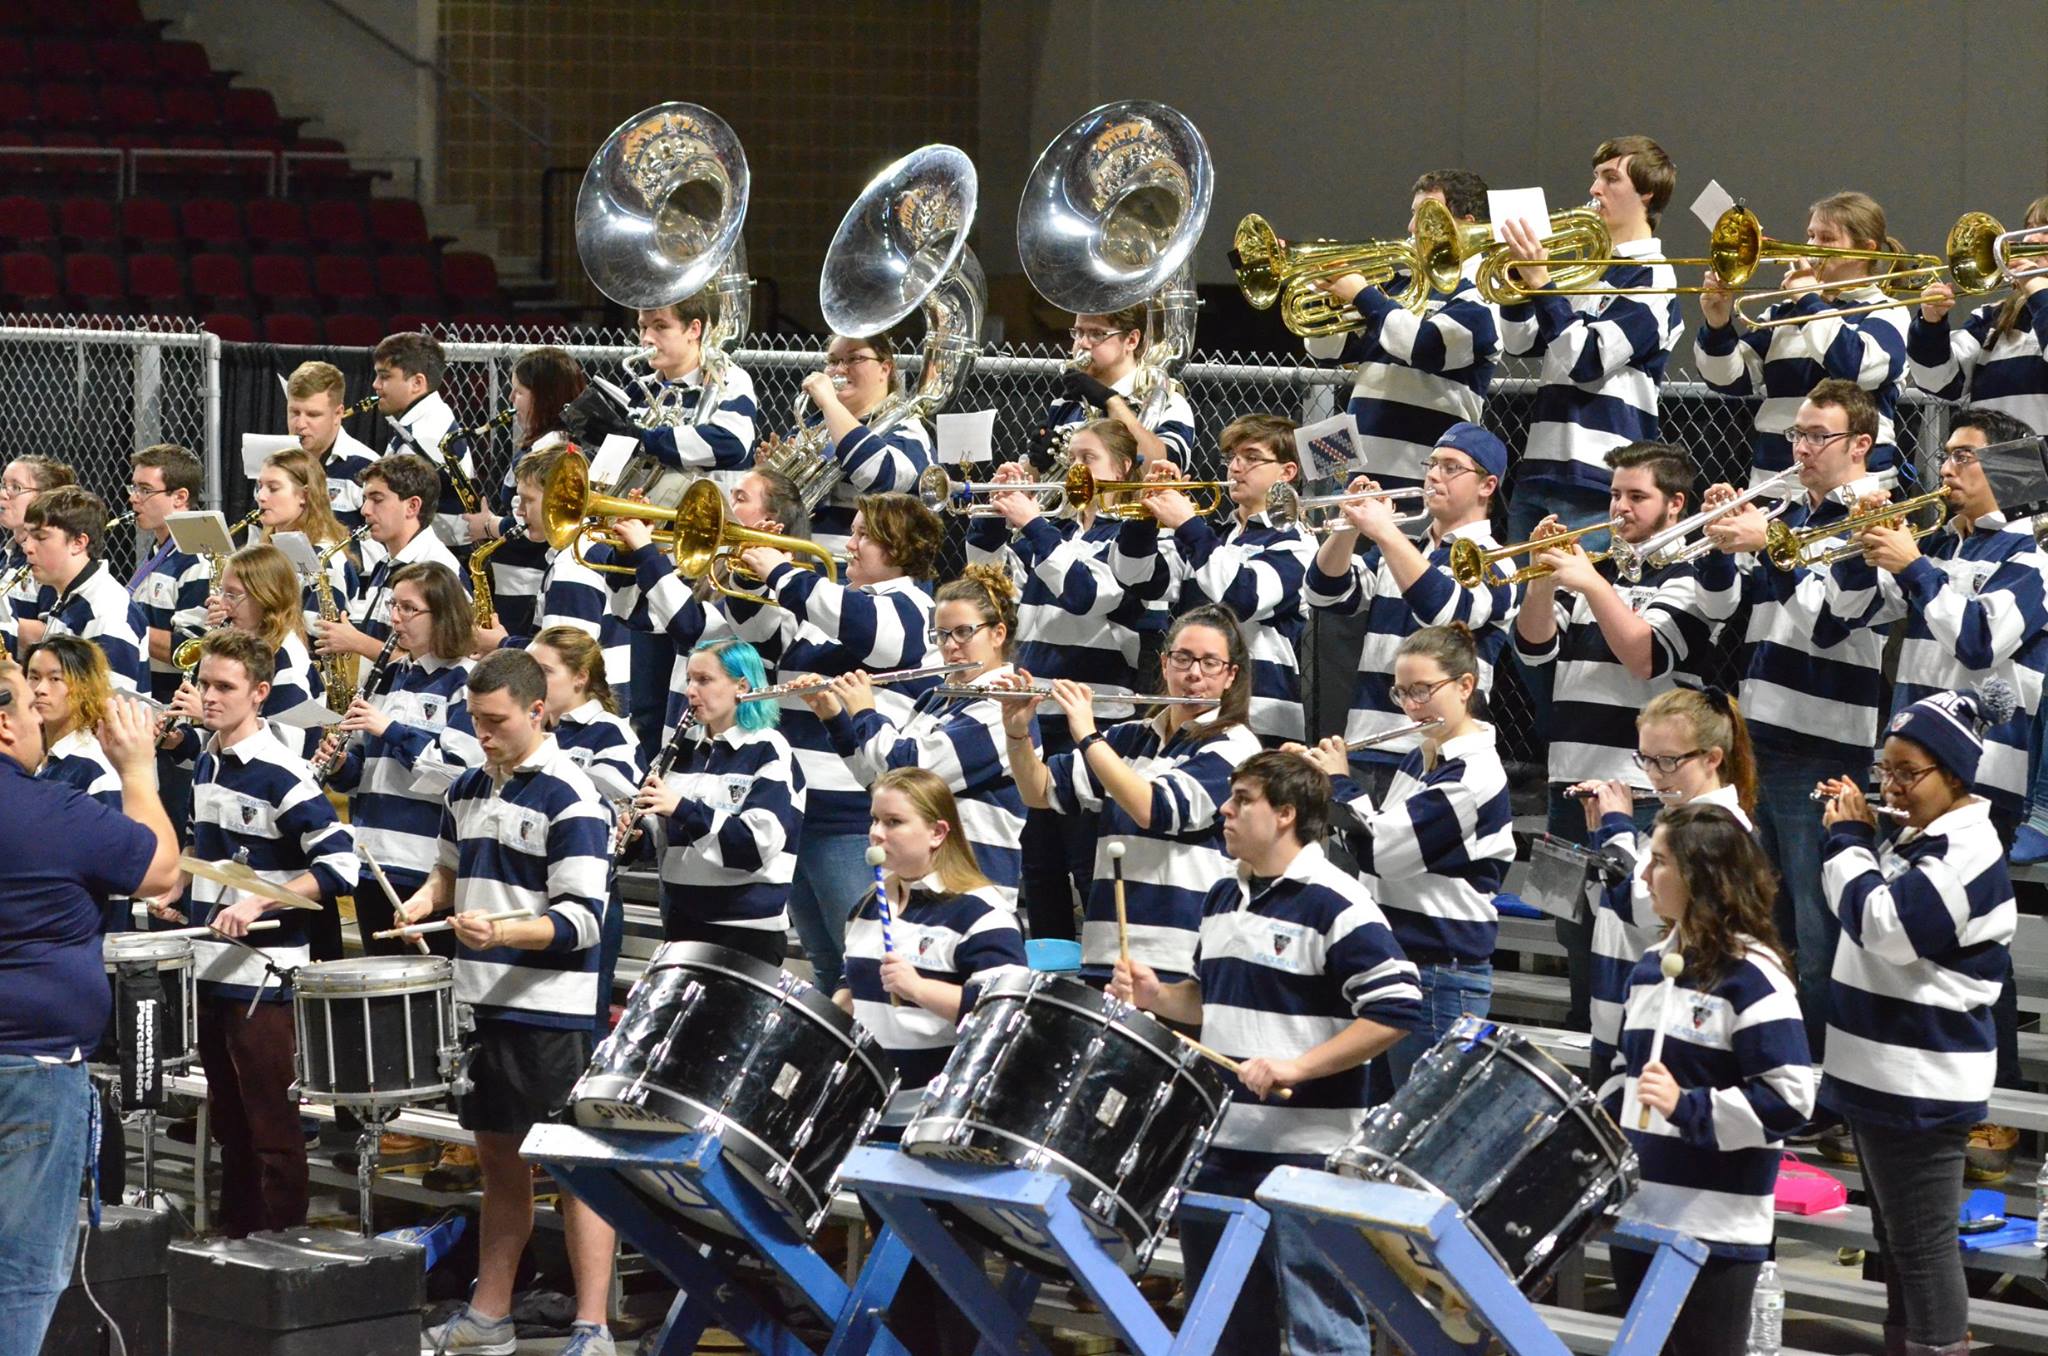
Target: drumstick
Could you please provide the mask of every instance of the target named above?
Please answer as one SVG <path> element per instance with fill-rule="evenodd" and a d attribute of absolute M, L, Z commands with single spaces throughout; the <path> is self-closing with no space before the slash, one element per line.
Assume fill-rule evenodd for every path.
<path fill-rule="evenodd" d="M 871 845 L 866 852 L 866 861 L 873 868 L 878 915 L 882 933 L 885 958 L 894 954 L 891 911 L 886 892 L 883 866 L 887 853 L 879 846 Z M 898 996 L 891 991 L 889 998 L 891 1006 L 901 1006 Z"/>
<path fill-rule="evenodd" d="M 452 930 L 454 923 L 451 918 L 438 921 L 403 925 L 374 933 L 372 937 L 379 940 L 396 937 L 409 937 L 438 932 Z M 495 922 L 535 917 L 527 910 L 510 910 L 491 913 L 484 916 L 485 921 Z"/>
<path fill-rule="evenodd" d="M 182 937 L 191 938 L 224 936 L 214 927 L 205 925 L 161 930 L 147 934 L 152 938 L 169 938 Z M 274 919 L 268 919 L 250 923 L 245 931 L 252 931 L 274 929 L 281 926 L 281 921 Z"/>
<path fill-rule="evenodd" d="M 1111 840 L 1106 849 L 1112 864 L 1119 958 L 1128 971 L 1130 963 L 1130 958 L 1123 861 L 1128 846 L 1120 840 Z"/>
<path fill-rule="evenodd" d="M 1242 1063 L 1208 1046 L 1197 1040 L 1169 1027 L 1178 1039 L 1204 1057 L 1234 1073 L 1239 1072 L 1243 1067 Z M 1293 1093 L 1292 1088 L 1275 1088 L 1271 1095 L 1281 1100 L 1291 1100 Z"/>
<path fill-rule="evenodd" d="M 403 903 L 389 881 L 384 870 L 367 848 L 359 840 L 357 847 L 359 856 L 370 868 L 374 878 L 387 897 L 396 913 L 402 913 Z M 432 955 L 431 950 L 419 935 L 413 934 L 409 939 L 421 955 Z M 377 934 L 380 940 L 383 934 Z"/>
<path fill-rule="evenodd" d="M 1683 973 L 1684 961 L 1680 954 L 1676 950 L 1666 952 L 1659 965 L 1663 978 L 1655 1000 L 1657 1014 L 1649 1061 L 1652 1065 L 1661 1062 L 1669 1007 L 1676 980 Z M 1639 1130 L 1646 1130 L 1650 1124 L 1651 1109 L 1646 1103 L 1641 1106 L 1638 1123 Z"/>

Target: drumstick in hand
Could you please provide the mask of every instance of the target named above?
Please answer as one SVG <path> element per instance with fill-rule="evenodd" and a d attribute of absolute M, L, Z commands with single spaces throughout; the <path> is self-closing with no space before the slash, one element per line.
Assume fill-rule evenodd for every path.
<path fill-rule="evenodd" d="M 154 939 L 183 937 L 188 938 L 216 938 L 222 935 L 217 929 L 209 925 L 159 930 L 146 934 Z M 245 931 L 251 932 L 278 928 L 281 924 L 279 920 L 267 919 L 250 923 Z"/>
<path fill-rule="evenodd" d="M 1655 1000 L 1656 1020 L 1649 1060 L 1650 1065 L 1661 1062 L 1670 1004 L 1677 978 L 1682 974 L 1684 967 L 1683 957 L 1675 950 L 1666 952 L 1659 965 L 1663 977 Z M 1646 1103 L 1641 1107 L 1638 1123 L 1639 1130 L 1646 1130 L 1650 1125 L 1651 1108 Z"/>
<path fill-rule="evenodd" d="M 1113 840 L 1106 846 L 1112 867 L 1119 958 L 1128 971 L 1130 958 L 1123 861 L 1128 846 L 1120 840 Z"/>
<path fill-rule="evenodd" d="M 1186 1045 L 1204 1057 L 1234 1073 L 1242 1069 L 1242 1063 L 1174 1029 L 1173 1034 Z M 1274 1089 L 1271 1095 L 1281 1100 L 1290 1100 L 1293 1094 L 1291 1088 L 1278 1087 Z"/>
<path fill-rule="evenodd" d="M 452 930 L 454 926 L 452 918 L 437 921 L 408 924 L 372 933 L 373 939 L 402 938 L 411 938 L 428 933 L 435 933 Z M 534 917 L 528 910 L 508 910 L 485 915 L 486 921 L 495 922 Z"/>
<path fill-rule="evenodd" d="M 894 954 L 891 911 L 885 888 L 884 865 L 886 854 L 882 847 L 871 845 L 866 852 L 866 860 L 873 870 L 878 914 L 882 934 L 885 959 Z M 898 997 L 893 992 L 888 995 L 891 1006 L 901 1006 Z"/>

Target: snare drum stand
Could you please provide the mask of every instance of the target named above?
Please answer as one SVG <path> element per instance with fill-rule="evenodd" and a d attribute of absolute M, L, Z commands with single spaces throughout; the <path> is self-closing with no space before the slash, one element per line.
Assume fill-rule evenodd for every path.
<path fill-rule="evenodd" d="M 716 1251 L 684 1235 L 629 1174 L 652 1172 L 679 1175 L 737 1231 L 740 1240 L 835 1330 L 826 1356 L 873 1352 L 881 1356 L 906 1356 L 905 1350 L 883 1322 L 910 1258 L 909 1249 L 887 1228 L 875 1240 L 855 1284 L 851 1288 L 745 1177 L 728 1166 L 717 1134 L 594 1130 L 566 1124 L 537 1124 L 522 1143 L 522 1156 L 545 1167 L 556 1181 L 604 1219 L 679 1288 L 659 1336 L 645 1349 L 656 1356 L 688 1356 L 710 1325 L 729 1331 L 760 1356 L 817 1356 L 794 1330 L 747 1294 Z"/>
<path fill-rule="evenodd" d="M 1510 1356 L 1567 1356 L 1568 1347 L 1463 1218 L 1457 1204 L 1431 1192 L 1300 1168 L 1279 1168 L 1267 1177 L 1255 1194 L 1273 1213 L 1275 1228 L 1298 1230 L 1309 1239 L 1328 1267 L 1362 1296 L 1377 1323 L 1391 1329 L 1399 1345 L 1414 1356 L 1479 1356 L 1496 1339 Z M 1610 1348 L 1610 1356 L 1655 1356 L 1661 1349 L 1707 1252 L 1691 1237 L 1652 1225 L 1627 1221 L 1611 1230 L 1611 1245 L 1655 1251 L 1649 1271 Z"/>
<path fill-rule="evenodd" d="M 1134 1356 L 1205 1356 L 1214 1350 L 1246 1274 L 1255 1263 L 1268 1223 L 1267 1211 L 1250 1200 L 1192 1192 L 1181 1201 L 1182 1211 L 1223 1221 L 1221 1240 L 1198 1289 L 1190 1297 L 1180 1331 L 1170 1332 L 1116 1260 L 1105 1250 L 1069 1194 L 1068 1179 L 1050 1172 L 920 1158 L 877 1145 L 854 1148 L 839 1174 L 906 1244 L 983 1336 L 979 1351 L 1046 1356 L 1046 1349 L 1027 1324 L 1041 1276 L 1017 1262 L 1010 1263 L 999 1290 L 978 1261 L 961 1248 L 932 1208 L 954 1203 L 1006 1207 L 1048 1240 Z M 843 1342 L 841 1334 L 828 1350 L 829 1356 L 863 1349 Z"/>

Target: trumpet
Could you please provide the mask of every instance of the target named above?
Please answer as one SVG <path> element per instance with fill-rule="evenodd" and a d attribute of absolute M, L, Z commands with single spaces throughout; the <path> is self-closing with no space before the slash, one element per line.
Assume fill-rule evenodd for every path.
<path fill-rule="evenodd" d="M 1220 705 L 1220 698 L 1125 693 L 1125 694 L 1095 694 L 1091 704 L 1098 709 L 1106 705 L 1180 706 L 1207 709 Z M 942 685 L 932 690 L 947 698 L 992 698 L 998 700 L 1034 700 L 1048 696 L 1051 691 L 1051 684 L 1035 684 L 1025 688 L 988 688 L 960 685 Z"/>
<path fill-rule="evenodd" d="M 985 481 L 981 482 L 952 481 L 944 467 L 934 465 L 920 474 L 917 484 L 917 494 L 926 507 L 936 512 L 969 517 L 1000 517 L 1000 511 L 991 503 L 979 501 L 978 497 L 1013 492 L 1040 495 L 1042 505 L 1049 499 L 1054 506 L 1077 513 L 1094 493 L 1094 482 L 1084 466 L 1071 466 L 1060 481 L 1024 482 Z"/>
<path fill-rule="evenodd" d="M 1661 568 L 1682 559 L 1696 559 L 1712 547 L 1704 541 L 1704 528 L 1759 499 L 1787 489 L 1796 481 L 1799 468 L 1795 465 L 1773 475 L 1726 503 L 1694 514 L 1639 543 L 1628 543 L 1616 537 L 1607 553 L 1615 562 L 1622 578 L 1631 584 L 1639 582 L 1646 569 Z M 1702 533 L 1702 541 L 1688 545 L 1684 543 L 1696 533 Z"/>
<path fill-rule="evenodd" d="M 1474 588 L 1514 584 L 1549 575 L 1553 571 L 1551 566 L 1532 564 L 1503 577 L 1494 568 L 1498 562 L 1562 546 L 1594 532 L 1615 529 L 1614 522 L 1602 521 L 1577 529 L 1556 533 L 1488 551 L 1469 538 L 1458 538 L 1452 542 L 1448 565 L 1453 577 L 1461 587 Z M 1606 560 L 1613 551 L 1592 553 L 1591 560 Z"/>
<path fill-rule="evenodd" d="M 948 676 L 984 666 L 974 662 L 959 662 L 890 670 L 870 675 L 872 685 L 883 686 L 939 676 Z M 824 684 L 805 681 L 794 681 L 774 685 L 758 690 L 740 694 L 735 701 L 742 704 L 770 700 L 822 690 Z M 986 695 L 984 688 L 965 688 L 965 692 Z"/>
<path fill-rule="evenodd" d="M 1862 553 L 1862 547 L 1853 541 L 1817 552 L 1819 545 L 1834 537 L 1851 537 L 1869 527 L 1901 518 L 1934 505 L 1949 506 L 1953 501 L 1951 492 L 1945 488 L 1855 514 L 1831 524 L 1796 531 L 1776 521 L 1771 526 L 1766 552 L 1773 565 L 1786 572 L 1813 565 L 1828 566 Z M 1914 525 L 1909 530 L 1916 541 L 1941 529 L 1946 521 L 1945 515 L 1929 523 Z"/>
<path fill-rule="evenodd" d="M 1900 821 L 1908 820 L 1911 816 L 1908 811 L 1887 805 L 1877 800 L 1866 800 L 1866 807 L 1874 814 Z M 1808 798 L 1813 802 L 1831 804 L 1838 798 L 1830 795 L 1819 789 L 1815 789 Z"/>
<path fill-rule="evenodd" d="M 1290 483 L 1278 482 L 1269 489 L 1265 512 L 1274 523 L 1299 528 L 1309 533 L 1319 535 L 1350 529 L 1350 524 L 1340 518 L 1311 523 L 1310 514 L 1319 509 L 1341 509 L 1346 504 L 1382 498 L 1392 503 L 1412 498 L 1421 504 L 1426 492 L 1420 487 L 1394 488 L 1316 496 L 1301 496 Z M 1427 521 L 1428 515 L 1426 509 L 1395 518 L 1397 525 L 1412 526 Z"/>
<path fill-rule="evenodd" d="M 1161 491 L 1176 491 L 1194 498 L 1194 510 L 1197 515 L 1207 516 L 1218 512 L 1228 500 L 1228 481 L 1162 480 L 1098 481 L 1085 465 L 1075 464 L 1069 470 L 1063 487 L 1070 504 L 1083 505 L 1093 502 L 1095 510 L 1100 516 L 1121 520 L 1132 521 L 1153 517 L 1151 510 L 1139 499 L 1103 503 L 1105 496 L 1120 494 L 1142 495 Z"/>

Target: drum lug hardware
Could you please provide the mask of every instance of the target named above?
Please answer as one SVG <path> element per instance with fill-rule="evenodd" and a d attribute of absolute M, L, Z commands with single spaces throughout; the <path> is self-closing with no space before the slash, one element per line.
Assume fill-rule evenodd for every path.
<path fill-rule="evenodd" d="M 1525 1239 L 1533 1233 L 1533 1227 L 1515 1222 L 1508 1222 L 1503 1224 L 1503 1231 L 1518 1239 Z"/>

